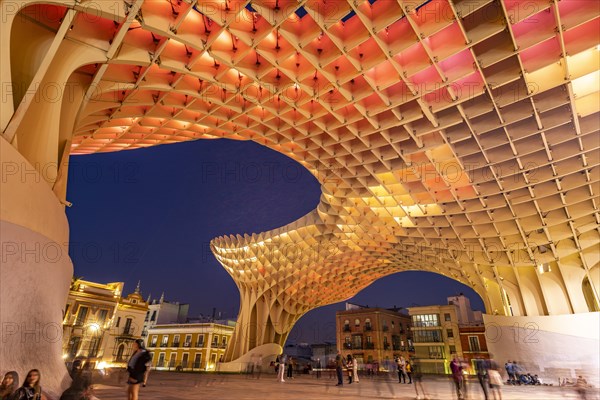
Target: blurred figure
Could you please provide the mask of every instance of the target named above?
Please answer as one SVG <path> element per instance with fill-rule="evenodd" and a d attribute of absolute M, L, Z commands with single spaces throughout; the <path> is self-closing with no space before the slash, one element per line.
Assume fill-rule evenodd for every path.
<path fill-rule="evenodd" d="M 400 356 L 396 361 L 397 367 L 398 379 L 398 383 L 406 383 L 405 364 L 405 360 L 403 356 Z"/>
<path fill-rule="evenodd" d="M 411 362 L 408 360 L 406 360 L 405 365 L 406 376 L 407 376 L 409 380 L 408 384 L 412 384 L 412 373 L 413 371 Z"/>
<path fill-rule="evenodd" d="M 346 366 L 348 374 L 348 384 L 352 384 L 353 380 L 353 358 L 351 354 L 349 354 L 347 355 Z"/>
<path fill-rule="evenodd" d="M 19 386 L 19 382 L 18 373 L 15 371 L 8 371 L 5 375 L 0 385 L 0 400 L 9 400 L 12 394 L 16 391 Z"/>
<path fill-rule="evenodd" d="M 134 341 L 133 348 L 133 353 L 127 365 L 127 372 L 129 373 L 129 377 L 127 381 L 127 396 L 128 400 L 138 400 L 140 383 L 145 385 L 146 373 L 151 359 L 150 355 L 144 347 L 142 338 Z"/>
<path fill-rule="evenodd" d="M 316 369 L 316 378 L 319 379 L 321 378 L 321 367 L 322 369 L 320 358 L 317 358 Z"/>
<path fill-rule="evenodd" d="M 71 386 L 66 390 L 60 398 L 60 400 L 98 400 L 98 398 L 94 396 L 93 388 L 90 381 L 86 379 L 79 379 L 73 381 Z"/>
<path fill-rule="evenodd" d="M 489 360 L 486 360 L 480 357 L 474 360 L 476 374 L 483 391 L 485 400 L 488 400 L 489 396 L 488 390 L 489 386 L 489 381 L 488 370 L 490 369 L 489 364 Z"/>
<path fill-rule="evenodd" d="M 284 377 L 285 369 L 287 358 L 285 354 L 281 354 L 279 357 L 278 372 L 278 382 L 282 383 L 285 382 Z"/>
<path fill-rule="evenodd" d="M 414 379 L 414 385 L 417 399 L 428 399 L 423 382 L 423 376 L 420 364 L 418 360 L 413 360 L 411 366 L 412 372 Z"/>
<path fill-rule="evenodd" d="M 450 367 L 452 375 L 452 378 L 458 399 L 460 400 L 464 400 L 465 396 L 465 383 L 464 372 L 463 374 L 464 368 L 462 362 L 459 361 L 456 355 L 455 355 L 450 363 Z"/>
<path fill-rule="evenodd" d="M 336 386 L 342 386 L 343 384 L 343 369 L 346 365 L 346 362 L 340 351 L 338 350 L 335 360 L 335 366 L 337 378 L 337 382 Z"/>
<path fill-rule="evenodd" d="M 580 399 L 585 400 L 587 399 L 587 393 L 589 386 L 587 380 L 580 375 L 577 379 L 575 385 L 576 391 L 579 396 Z"/>
<path fill-rule="evenodd" d="M 494 400 L 502 400 L 501 388 L 503 384 L 503 380 L 499 371 L 499 366 L 494 360 L 492 354 L 490 354 L 489 367 L 488 372 L 489 384 Z"/>
<path fill-rule="evenodd" d="M 355 383 L 359 383 L 358 370 L 358 362 L 356 358 L 356 357 L 353 356 L 352 359 L 352 368 L 353 380 Z"/>
<path fill-rule="evenodd" d="M 28 373 L 23 384 L 13 395 L 9 400 L 47 400 L 46 396 L 42 393 L 41 382 L 41 375 L 38 369 L 31 369 Z"/>

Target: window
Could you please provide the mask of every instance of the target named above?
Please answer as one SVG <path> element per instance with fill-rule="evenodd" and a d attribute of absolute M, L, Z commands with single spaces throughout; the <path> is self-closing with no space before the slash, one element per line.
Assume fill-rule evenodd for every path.
<path fill-rule="evenodd" d="M 167 347 L 168 345 L 168 339 L 169 339 L 168 335 L 163 335 L 161 345 L 161 347 Z"/>
<path fill-rule="evenodd" d="M 188 367 L 189 355 L 189 353 L 184 353 L 182 359 L 181 365 L 184 369 Z"/>
<path fill-rule="evenodd" d="M 415 330 L 414 333 L 414 338 L 415 342 L 419 343 L 440 342 L 442 341 L 441 330 Z"/>
<path fill-rule="evenodd" d="M 160 353 L 159 356 L 157 364 L 157 367 L 163 367 L 165 362 L 165 353 Z"/>
<path fill-rule="evenodd" d="M 448 338 L 453 338 L 454 336 L 453 334 L 453 330 L 451 329 L 446 329 L 446 333 Z"/>
<path fill-rule="evenodd" d="M 439 315 L 437 314 L 428 314 L 424 315 L 414 315 L 412 316 L 413 324 L 414 327 L 433 327 L 440 326 L 439 319 Z"/>
<path fill-rule="evenodd" d="M 441 359 L 445 358 L 444 353 L 444 348 L 441 346 L 429 346 L 429 358 L 434 359 Z"/>
<path fill-rule="evenodd" d="M 80 306 L 75 324 L 76 325 L 80 326 L 85 324 L 87 317 L 88 311 L 89 311 L 88 307 L 86 307 Z"/>
<path fill-rule="evenodd" d="M 447 321 L 451 321 L 451 314 L 449 313 L 444 313 L 444 320 Z"/>
<path fill-rule="evenodd" d="M 170 355 L 169 364 L 169 368 L 174 368 L 175 366 L 176 357 L 176 353 L 171 353 Z"/>
<path fill-rule="evenodd" d="M 157 335 L 153 335 L 151 341 L 151 347 L 155 347 L 157 343 L 158 339 Z"/>
<path fill-rule="evenodd" d="M 372 329 L 371 322 L 370 318 L 366 318 L 365 321 L 365 330 L 370 331 Z"/>
<path fill-rule="evenodd" d="M 202 334 L 198 336 L 197 347 L 204 347 L 204 334 L 203 336 Z"/>
<path fill-rule="evenodd" d="M 95 357 L 97 356 L 100 344 L 100 337 L 93 337 L 90 341 L 88 356 L 89 357 Z"/>
<path fill-rule="evenodd" d="M 372 343 L 372 336 L 367 336 L 366 338 L 366 342 L 368 343 Z"/>
<path fill-rule="evenodd" d="M 456 354 L 456 346 L 454 345 L 450 345 L 449 347 L 449 351 L 451 355 L 454 354 Z"/>
<path fill-rule="evenodd" d="M 98 316 L 98 324 L 99 324 L 101 328 L 103 328 L 107 318 L 108 310 L 104 309 L 102 310 L 100 310 Z"/>
<path fill-rule="evenodd" d="M 384 319 L 382 322 L 383 329 L 382 327 L 383 331 L 387 331 L 389 329 L 387 323 L 386 319 L 385 321 Z"/>
<path fill-rule="evenodd" d="M 63 319 L 66 318 L 67 315 L 70 307 L 70 304 L 67 304 L 63 315 Z"/>
<path fill-rule="evenodd" d="M 469 343 L 470 351 L 477 352 L 481 351 L 480 350 L 480 346 L 479 339 L 477 336 L 469 336 L 468 339 L 469 339 Z"/>
<path fill-rule="evenodd" d="M 70 343 L 69 353 L 70 357 L 74 357 L 77 355 L 79 348 L 79 346 L 81 341 L 81 337 L 77 337 L 77 336 L 71 338 Z"/>
<path fill-rule="evenodd" d="M 212 346 L 217 346 L 219 338 L 220 337 L 216 335 L 211 339 L 213 339 L 212 342 Z"/>
<path fill-rule="evenodd" d="M 127 318 L 126 321 L 123 333 L 126 335 L 129 335 L 133 334 L 133 330 L 131 326 L 132 324 L 132 318 Z"/>
<path fill-rule="evenodd" d="M 392 330 L 395 329 L 395 322 L 393 321 L 391 321 L 391 324 Z"/>
<path fill-rule="evenodd" d="M 120 325 L 121 317 L 118 317 L 116 322 L 115 327 L 117 327 L 117 329 Z"/>
<path fill-rule="evenodd" d="M 350 336 L 346 336 L 345 339 L 345 348 L 351 348 L 351 340 Z"/>
<path fill-rule="evenodd" d="M 350 331 L 350 321 L 345 319 L 344 324 L 343 330 L 346 331 Z"/>
<path fill-rule="evenodd" d="M 360 326 L 360 319 L 356 318 L 358 319 L 355 319 L 354 324 L 357 328 L 358 327 Z"/>
<path fill-rule="evenodd" d="M 362 335 L 353 335 L 352 338 L 352 348 L 355 349 L 362 349 Z"/>
<path fill-rule="evenodd" d="M 202 354 L 200 353 L 196 353 L 194 360 L 193 368 L 195 369 L 199 369 L 201 364 L 201 360 Z"/>
<path fill-rule="evenodd" d="M 178 347 L 179 345 L 180 339 L 180 335 L 178 334 L 174 336 L 174 338 L 172 347 Z"/>
<path fill-rule="evenodd" d="M 152 313 L 151 319 L 149 320 L 154 321 L 156 320 L 157 312 L 155 309 Z"/>
<path fill-rule="evenodd" d="M 191 340 L 192 336 L 191 335 L 187 335 L 185 336 L 184 347 L 190 347 L 191 345 Z"/>

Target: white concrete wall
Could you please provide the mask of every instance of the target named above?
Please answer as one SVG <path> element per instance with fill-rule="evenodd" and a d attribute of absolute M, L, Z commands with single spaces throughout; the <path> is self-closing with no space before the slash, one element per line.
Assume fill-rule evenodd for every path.
<path fill-rule="evenodd" d="M 558 378 L 572 377 L 583 375 L 594 387 L 599 387 L 600 361 L 600 313 L 586 313 L 546 316 L 513 317 L 490 315 L 484 314 L 484 318 L 488 348 L 497 362 L 503 366 L 507 360 L 516 361 L 525 368 L 527 372 L 538 374 L 544 382 L 558 384 Z M 506 377 L 503 367 L 501 373 Z"/>
<path fill-rule="evenodd" d="M 70 382 L 62 357 L 62 320 L 73 269 L 68 253 L 68 225 L 64 210 L 46 182 L 32 166 L 11 146 L 4 139 L 0 139 L 0 152 L 2 168 L 0 188 L 0 372 L 16 369 L 22 380 L 29 369 L 35 368 L 40 369 L 43 389 L 49 394 L 50 399 L 57 399 Z"/>

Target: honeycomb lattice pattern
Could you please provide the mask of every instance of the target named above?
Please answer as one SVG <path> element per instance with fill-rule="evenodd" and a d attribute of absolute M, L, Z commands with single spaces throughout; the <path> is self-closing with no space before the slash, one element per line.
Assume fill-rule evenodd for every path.
<path fill-rule="evenodd" d="M 265 233 L 214 239 L 213 252 L 240 287 L 242 307 L 234 344 L 228 347 L 228 361 L 265 342 L 283 343 L 294 322 L 309 309 L 348 298 L 380 277 L 403 270 L 424 270 L 440 273 L 473 287 L 483 298 L 489 312 L 529 315 L 580 312 L 570 283 L 575 277 L 580 291 L 582 278 L 598 267 L 599 221 L 599 47 L 600 17 L 598 2 L 586 0 L 514 0 L 222 1 L 137 0 L 124 7 L 105 7 L 101 18 L 86 18 L 86 1 L 76 6 L 78 13 L 66 39 L 83 41 L 107 50 L 107 63 L 80 68 L 94 78 L 72 140 L 71 154 L 118 151 L 205 138 L 231 138 L 256 141 L 291 157 L 309 169 L 322 183 L 323 195 L 317 210 L 287 226 Z M 555 286 L 563 296 L 554 297 Z"/>

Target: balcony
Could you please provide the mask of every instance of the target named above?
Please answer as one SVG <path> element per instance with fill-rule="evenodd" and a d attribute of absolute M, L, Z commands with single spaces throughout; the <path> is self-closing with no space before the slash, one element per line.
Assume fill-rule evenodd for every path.
<path fill-rule="evenodd" d="M 162 342 L 160 347 L 168 347 L 168 342 Z"/>
<path fill-rule="evenodd" d="M 389 343 L 384 343 L 383 348 L 385 350 L 389 350 L 390 348 L 390 347 Z"/>
<path fill-rule="evenodd" d="M 355 350 L 362 350 L 363 348 L 362 344 L 353 344 L 352 347 Z"/>
<path fill-rule="evenodd" d="M 401 346 L 397 345 L 392 345 L 392 349 L 395 351 L 397 351 L 402 350 L 403 352 L 403 348 Z"/>
<path fill-rule="evenodd" d="M 351 330 L 350 326 L 346 325 L 345 327 L 344 325 L 343 332 L 350 332 Z"/>
<path fill-rule="evenodd" d="M 350 343 L 344 343 L 344 349 L 352 349 L 352 344 Z"/>
<path fill-rule="evenodd" d="M 374 348 L 374 343 L 370 342 L 372 343 L 366 343 L 365 345 L 365 349 L 369 350 L 373 350 L 375 347 Z"/>
<path fill-rule="evenodd" d="M 195 347 L 200 348 L 204 347 L 204 342 L 197 342 L 195 346 Z"/>
<path fill-rule="evenodd" d="M 383 326 L 382 330 L 385 332 L 389 331 L 389 327 L 387 326 Z"/>
<path fill-rule="evenodd" d="M 176 348 L 180 346 L 180 343 L 178 342 L 173 342 L 172 346 L 170 347 L 174 347 Z"/>
<path fill-rule="evenodd" d="M 183 344 L 183 347 L 187 348 L 191 347 L 191 343 L 189 342 L 187 342 Z"/>
<path fill-rule="evenodd" d="M 150 343 L 148 347 L 153 348 L 157 346 L 157 343 L 155 342 L 151 342 L 153 343 Z"/>

